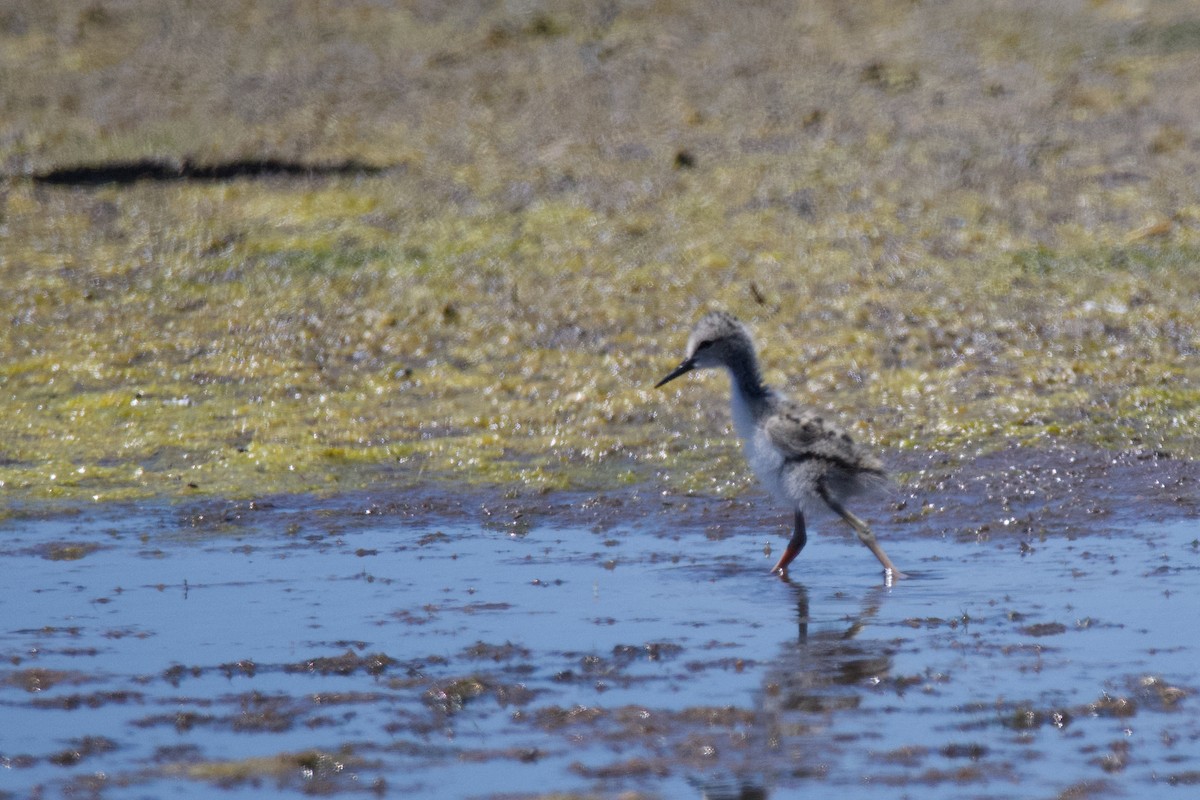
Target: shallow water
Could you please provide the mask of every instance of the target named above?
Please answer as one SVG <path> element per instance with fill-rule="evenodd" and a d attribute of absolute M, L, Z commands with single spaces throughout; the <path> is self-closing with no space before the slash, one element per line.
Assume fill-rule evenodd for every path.
<path fill-rule="evenodd" d="M 717 505 L 707 525 L 694 508 L 672 526 L 670 510 L 597 525 L 583 512 L 498 521 L 482 513 L 399 513 L 351 499 L 320 501 L 300 498 L 264 506 L 101 508 L 77 514 L 9 520 L 3 534 L 0 651 L 0 791 L 10 796 L 200 797 L 221 786 L 228 797 L 357 792 L 462 798 L 567 792 L 675 797 L 793 797 L 835 792 L 861 797 L 1029 797 L 1134 795 L 1185 796 L 1200 780 L 1200 682 L 1195 599 L 1200 582 L 1200 529 L 1193 521 L 1109 522 L 1097 534 L 973 539 L 933 534 L 919 523 L 892 527 L 876 508 L 877 527 L 893 559 L 915 577 L 886 588 L 869 553 L 826 521 L 785 582 L 765 574 L 784 540 Z"/>

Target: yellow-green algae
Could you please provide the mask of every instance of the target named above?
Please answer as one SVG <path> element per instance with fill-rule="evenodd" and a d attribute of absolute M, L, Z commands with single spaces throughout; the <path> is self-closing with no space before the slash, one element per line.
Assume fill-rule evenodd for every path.
<path fill-rule="evenodd" d="M 747 485 L 725 417 L 723 380 L 708 378 L 649 388 L 679 357 L 690 323 L 707 307 L 726 307 L 755 326 L 770 379 L 821 408 L 844 413 L 852 433 L 879 448 L 939 448 L 968 455 L 1010 445 L 1064 440 L 1196 454 L 1200 206 L 1193 191 L 1198 155 L 1179 132 L 1197 129 L 1200 91 L 1193 77 L 1200 46 L 1169 4 L 1099 3 L 1071 11 L 1034 4 L 901 5 L 660 3 L 595 10 L 589 4 L 476 9 L 346 3 L 334 10 L 233 1 L 166 8 L 146 1 L 68 6 L 16 1 L 0 17 L 0 160 L 11 174 L 0 183 L 0 483 L 9 498 L 109 499 L 198 493 L 237 496 L 446 480 L 535 489 L 604 488 L 645 481 L 683 491 L 734 492 Z M 314 164 L 352 158 L 389 168 L 376 176 L 62 187 L 37 184 L 28 175 L 61 165 L 138 158 L 294 158 Z"/>

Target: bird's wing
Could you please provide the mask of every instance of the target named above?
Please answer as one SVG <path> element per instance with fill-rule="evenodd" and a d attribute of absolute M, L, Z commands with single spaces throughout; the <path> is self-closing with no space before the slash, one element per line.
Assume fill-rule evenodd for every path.
<path fill-rule="evenodd" d="M 764 427 L 769 440 L 784 456 L 785 460 L 793 461 L 817 458 L 851 470 L 864 470 L 870 472 L 881 470 L 882 465 L 856 445 L 848 434 L 837 425 L 814 412 L 790 401 L 783 401 L 765 421 Z"/>

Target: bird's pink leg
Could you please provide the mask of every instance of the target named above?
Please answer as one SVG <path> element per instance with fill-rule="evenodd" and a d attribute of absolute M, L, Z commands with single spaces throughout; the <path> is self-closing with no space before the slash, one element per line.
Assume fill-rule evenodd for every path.
<path fill-rule="evenodd" d="M 785 575 L 788 566 L 798 555 L 806 544 L 807 537 L 803 512 L 796 510 L 794 520 L 794 532 L 782 556 L 772 569 L 771 573 Z"/>
<path fill-rule="evenodd" d="M 867 523 L 846 509 L 822 489 L 820 493 L 822 498 L 831 509 L 845 520 L 855 531 L 861 542 L 869 548 L 883 566 L 889 579 L 901 579 L 909 577 L 897 568 L 883 550 Z"/>
<path fill-rule="evenodd" d="M 868 547 L 880 562 L 889 576 L 894 579 L 901 579 L 909 577 L 896 567 L 878 543 L 873 533 L 865 522 L 847 510 L 841 509 L 840 513 L 854 529 L 860 541 Z"/>

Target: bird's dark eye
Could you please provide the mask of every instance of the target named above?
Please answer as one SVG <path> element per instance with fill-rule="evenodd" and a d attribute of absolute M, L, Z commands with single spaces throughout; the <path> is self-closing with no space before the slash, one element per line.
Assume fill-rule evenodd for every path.
<path fill-rule="evenodd" d="M 697 345 L 695 350 L 698 352 L 707 348 L 711 346 L 714 343 L 710 340 L 704 340 Z"/>

